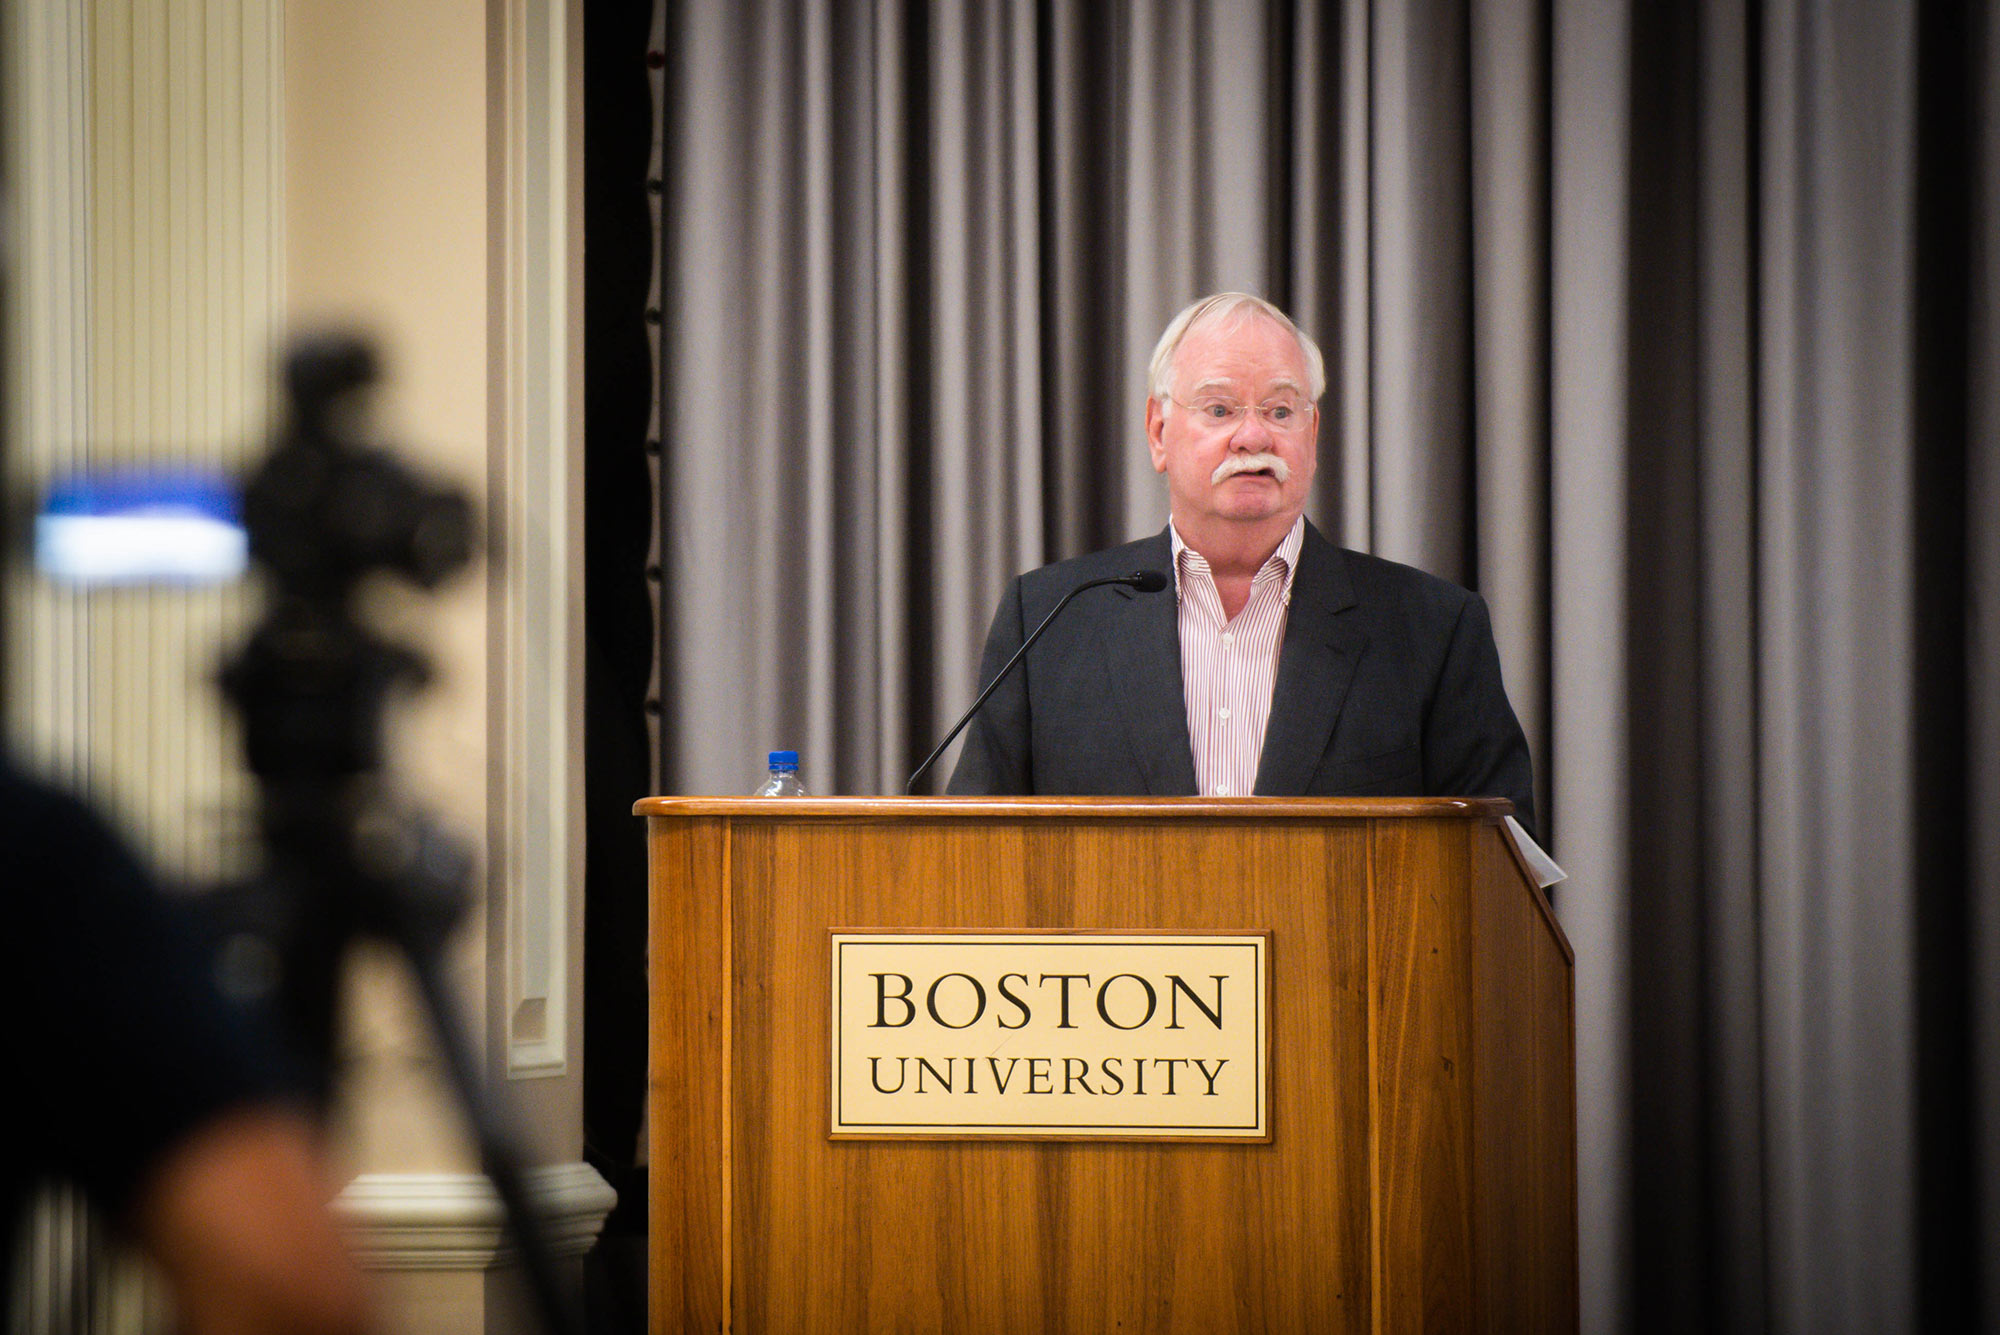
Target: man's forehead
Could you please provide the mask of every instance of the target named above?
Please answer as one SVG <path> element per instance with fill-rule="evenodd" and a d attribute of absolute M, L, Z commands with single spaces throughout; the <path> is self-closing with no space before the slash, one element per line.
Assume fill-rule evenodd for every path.
<path fill-rule="evenodd" d="M 1183 384 L 1182 392 L 1191 394 L 1212 390 L 1232 390 L 1248 378 L 1254 378 L 1265 389 L 1305 392 L 1304 378 L 1293 375 L 1290 370 L 1282 367 L 1275 369 L 1265 367 L 1262 374 L 1252 377 L 1241 374 L 1218 371 L 1199 375 Z"/>
<path fill-rule="evenodd" d="M 1175 362 L 1181 393 L 1191 393 L 1202 387 L 1226 387 L 1251 378 L 1265 385 L 1302 389 L 1306 378 L 1303 352 L 1290 332 L 1261 314 L 1251 312 L 1201 325 L 1189 331 L 1177 351 Z"/>

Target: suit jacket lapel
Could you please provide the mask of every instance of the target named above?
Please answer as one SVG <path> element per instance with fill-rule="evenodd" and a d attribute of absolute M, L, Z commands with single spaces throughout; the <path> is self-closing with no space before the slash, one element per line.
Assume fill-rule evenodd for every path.
<path fill-rule="evenodd" d="M 1364 633 L 1345 626 L 1339 614 L 1356 602 L 1343 554 L 1308 524 L 1292 592 L 1255 791 L 1258 795 L 1301 796 L 1324 755 L 1368 639 Z"/>
<path fill-rule="evenodd" d="M 1177 604 L 1172 592 L 1171 549 L 1164 531 L 1142 549 L 1141 567 L 1165 570 L 1171 583 L 1165 593 L 1141 594 L 1121 587 L 1112 591 L 1118 596 L 1107 626 L 1110 644 L 1105 658 L 1110 706 L 1122 720 L 1138 761 L 1148 795 L 1193 795 L 1196 789 L 1181 670 Z"/>

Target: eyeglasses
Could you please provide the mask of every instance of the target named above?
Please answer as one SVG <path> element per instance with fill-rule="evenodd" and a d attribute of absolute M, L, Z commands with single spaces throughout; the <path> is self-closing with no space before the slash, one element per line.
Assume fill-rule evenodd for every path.
<path fill-rule="evenodd" d="M 1208 396 L 1187 403 L 1170 397 L 1172 402 L 1194 413 L 1205 429 L 1230 434 L 1242 426 L 1251 412 L 1255 412 L 1268 430 L 1276 434 L 1293 435 L 1305 430 L 1316 407 L 1308 401 L 1290 396 L 1280 396 L 1252 406 L 1232 399 Z"/>

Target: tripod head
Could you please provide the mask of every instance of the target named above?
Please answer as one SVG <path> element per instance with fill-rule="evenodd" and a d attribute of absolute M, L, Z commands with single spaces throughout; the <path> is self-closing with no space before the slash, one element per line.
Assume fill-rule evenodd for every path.
<path fill-rule="evenodd" d="M 469 562 L 475 528 L 471 503 L 463 494 L 418 476 L 388 452 L 362 444 L 366 392 L 380 375 L 375 354 L 368 344 L 351 336 L 327 335 L 299 340 L 288 355 L 284 376 L 289 402 L 289 424 L 273 452 L 245 485 L 243 514 L 252 557 L 274 580 L 282 596 L 343 602 L 363 576 L 380 569 L 426 589 L 434 588 Z"/>
<path fill-rule="evenodd" d="M 260 778 L 329 782 L 374 770 L 380 763 L 381 712 L 391 686 L 428 680 L 428 664 L 417 652 L 375 637 L 357 618 L 353 595 L 364 576 L 383 570 L 428 590 L 469 563 L 474 535 L 473 505 L 463 494 L 420 478 L 386 451 L 362 444 L 364 396 L 379 375 L 375 356 L 368 344 L 349 336 L 323 336 L 299 341 L 286 360 L 289 418 L 274 448 L 244 485 L 243 515 L 250 557 L 270 578 L 270 607 L 247 648 L 224 672 L 224 690 L 244 717 L 250 767 Z"/>

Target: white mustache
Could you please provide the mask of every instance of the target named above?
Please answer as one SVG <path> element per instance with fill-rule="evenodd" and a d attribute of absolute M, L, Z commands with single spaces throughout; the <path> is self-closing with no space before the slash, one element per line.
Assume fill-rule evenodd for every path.
<path fill-rule="evenodd" d="M 1229 477 L 1245 472 L 1269 470 L 1280 484 L 1288 481 L 1290 469 L 1286 462 L 1276 454 L 1266 453 L 1229 455 L 1212 472 L 1211 484 L 1216 485 Z"/>

